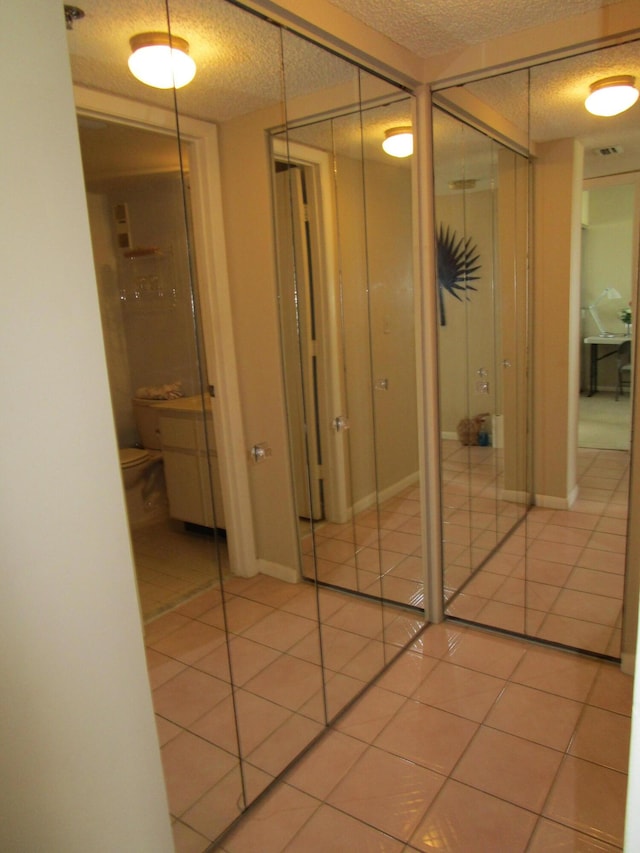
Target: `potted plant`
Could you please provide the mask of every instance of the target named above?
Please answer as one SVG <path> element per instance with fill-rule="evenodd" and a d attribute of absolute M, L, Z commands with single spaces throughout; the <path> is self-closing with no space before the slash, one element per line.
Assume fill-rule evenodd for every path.
<path fill-rule="evenodd" d="M 625 325 L 625 333 L 630 336 L 631 332 L 632 317 L 631 302 L 629 305 L 621 310 L 619 314 L 619 317 Z"/>

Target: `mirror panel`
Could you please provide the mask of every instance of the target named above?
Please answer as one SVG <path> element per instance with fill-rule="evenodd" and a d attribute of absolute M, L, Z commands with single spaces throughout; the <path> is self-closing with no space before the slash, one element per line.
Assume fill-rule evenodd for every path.
<path fill-rule="evenodd" d="M 212 69 L 204 64 L 196 75 L 197 87 L 161 92 L 132 81 L 104 48 L 105 66 L 84 62 L 81 31 L 69 37 L 75 83 L 123 97 L 97 107 L 85 89 L 80 96 L 84 136 L 109 123 L 112 133 L 98 155 L 94 142 L 83 145 L 97 193 L 101 194 L 98 239 L 111 244 L 108 259 L 96 253 L 98 276 L 105 288 L 105 349 L 115 363 L 114 406 L 130 401 L 138 388 L 163 389 L 162 448 L 169 526 L 187 545 L 156 548 L 162 537 L 146 531 L 141 599 L 148 598 L 162 559 L 171 595 L 176 590 L 168 565 L 175 560 L 195 585 L 176 599 L 167 597 L 146 627 L 150 669 L 175 832 L 205 847 L 219 835 L 373 678 L 423 624 L 416 563 L 420 558 L 415 518 L 422 510 L 417 499 L 415 360 L 411 243 L 411 164 L 390 163 L 379 145 L 389 123 L 411 123 L 411 100 L 406 93 L 307 41 L 224 0 L 212 0 L 201 13 L 203 26 L 214 27 L 227 51 L 206 99 L 201 94 Z M 256 285 L 264 296 L 277 246 L 281 290 L 284 379 L 291 414 L 292 472 L 301 532 L 300 567 L 286 564 L 288 583 L 263 573 L 247 579 L 230 570 L 225 539 L 225 502 L 217 475 L 216 420 L 225 395 L 207 396 L 217 377 L 210 339 L 215 323 L 198 287 L 210 287 L 210 260 L 198 255 L 194 235 L 206 234 L 199 171 L 203 149 L 192 117 L 216 122 L 225 185 L 250 171 L 253 191 L 227 201 L 225 225 L 264 275 Z M 271 173 L 274 177 L 274 245 L 267 227 L 245 237 L 243 228 L 256 208 L 270 208 Z M 177 35 L 199 36 L 182 31 L 193 18 L 192 3 L 172 0 L 170 21 Z M 156 10 L 146 7 L 140 29 L 168 29 L 165 3 Z M 240 325 L 253 309 L 245 287 L 234 306 Z M 384 537 L 397 537 L 401 521 L 412 527 L 399 532 L 412 546 L 380 545 Z M 187 800 L 174 779 L 185 771 L 196 794 Z M 246 54 L 248 44 L 256 48 L 251 69 L 230 59 Z M 133 237 L 130 246 L 118 230 L 130 216 Z M 264 144 L 265 133 L 273 138 L 275 168 Z M 266 466 L 250 470 L 255 480 L 270 473 Z M 205 578 L 195 577 L 204 552 Z M 152 372 L 137 371 L 138 359 L 149 365 Z M 267 525 L 257 518 L 258 540 Z M 128 214 L 112 219 L 113 206 Z M 305 207 L 318 215 L 308 222 Z M 116 191 L 109 182 L 116 169 Z M 403 575 L 392 572 L 403 561 Z"/>
<path fill-rule="evenodd" d="M 437 103 L 457 118 L 436 118 L 436 125 L 465 121 L 473 127 L 458 127 L 459 135 L 481 132 L 502 145 L 496 154 L 494 260 L 499 290 L 499 319 L 494 328 L 497 365 L 502 361 L 502 423 L 497 431 L 503 466 L 496 480 L 498 548 L 455 598 L 466 573 L 450 579 L 448 612 L 480 622 L 615 659 L 619 657 L 626 550 L 630 418 L 617 405 L 625 396 L 617 387 L 615 367 L 619 339 L 602 338 L 590 307 L 603 293 L 602 275 L 621 297 L 600 300 L 605 329 L 624 341 L 627 330 L 618 313 L 636 294 L 637 254 L 622 233 L 638 234 L 637 185 L 623 174 L 636 171 L 637 119 L 631 111 L 605 121 L 592 118 L 573 94 L 557 112 L 548 106 L 559 92 L 586 91 L 593 80 L 637 66 L 637 41 L 543 64 L 523 71 L 474 82 L 437 94 Z M 513 270 L 513 279 L 526 283 L 529 254 L 533 265 L 539 320 L 526 308 L 527 287 L 509 288 L 505 270 Z M 623 150 L 609 159 L 601 153 L 613 135 Z M 453 474 L 469 478 L 445 458 L 445 491 Z M 615 232 L 621 240 L 615 257 L 605 254 Z M 442 167 L 448 154 L 436 135 L 436 150 Z M 459 216 L 465 217 L 466 200 L 461 200 Z M 610 193 L 603 207 L 597 193 Z M 529 166 L 519 154 L 531 151 Z M 616 531 L 603 540 L 599 530 Z M 530 500 L 534 505 L 520 524 Z M 454 547 L 445 541 L 445 563 L 447 553 Z M 535 376 L 536 400 L 530 393 Z M 473 488 L 469 486 L 470 520 Z M 537 358 L 529 361 L 530 345 Z"/>
<path fill-rule="evenodd" d="M 228 645 L 246 803 L 252 802 L 324 728 L 326 717 L 315 583 L 287 582 L 260 573 L 252 578 L 231 577 L 225 584 Z M 280 27 L 240 10 L 234 10 L 239 24 L 246 25 L 263 66 L 262 92 L 268 94 L 269 105 L 220 124 L 221 148 L 232 144 L 238 150 L 227 168 L 247 170 L 246 159 L 250 157 L 255 175 L 254 195 L 239 198 L 237 210 L 248 224 L 256 204 L 271 210 L 271 169 L 264 137 L 270 127 L 283 125 L 289 83 L 284 72 L 286 59 Z M 300 240 L 304 235 L 302 209 L 291 206 L 292 191 L 302 191 L 301 183 L 288 185 L 297 175 L 283 173 L 285 191 L 276 197 L 282 203 L 274 211 L 280 250 L 286 247 L 291 280 L 297 282 L 301 270 Z M 247 230 L 245 250 L 258 269 L 260 257 L 272 235 L 266 221 L 262 233 L 253 237 Z M 253 69 L 239 70 L 234 81 L 235 97 L 249 105 L 253 97 Z M 296 480 L 296 494 L 306 495 L 307 480 Z M 255 467 L 255 477 L 268 476 L 268 459 L 263 468 Z M 291 369 L 294 374 L 301 368 L 300 354 L 295 354 Z M 304 423 L 305 400 L 299 395 L 300 424 Z M 306 79 L 299 84 L 304 92 Z"/>
<path fill-rule="evenodd" d="M 466 100 L 456 91 L 449 102 L 447 95 L 437 97 L 445 109 L 434 110 L 434 130 L 440 319 L 439 340 L 443 481 L 443 546 L 447 613 L 523 633 L 525 617 L 522 566 L 524 543 L 517 531 L 529 505 L 527 344 L 528 308 L 526 265 L 528 238 L 528 184 L 526 159 L 484 132 L 478 119 L 472 127 L 448 111 L 474 107 L 481 117 L 476 100 Z M 507 555 L 499 548 L 507 537 L 511 537 Z"/>
<path fill-rule="evenodd" d="M 386 655 L 382 598 L 421 607 L 420 556 L 420 531 L 414 532 L 420 508 L 415 492 L 418 484 L 411 214 L 411 162 L 398 166 L 380 149 L 385 129 L 395 123 L 411 124 L 411 98 L 394 87 L 344 62 L 340 85 L 322 96 L 328 115 L 323 117 L 308 98 L 287 100 L 287 128 L 273 132 L 275 198 L 280 226 L 278 236 L 282 337 L 298 511 L 300 521 L 303 575 L 327 586 L 365 595 L 365 600 L 347 602 L 340 611 L 325 618 L 320 595 L 321 633 L 327 712 L 330 719 L 385 665 Z M 289 92 L 287 55 L 300 49 L 293 34 L 284 34 L 286 87 Z M 404 499 L 403 491 L 412 492 L 403 516 L 391 512 L 387 503 Z M 375 397 L 389 385 L 382 373 L 392 375 L 392 393 L 382 406 Z M 403 619 L 403 630 L 398 628 L 391 654 L 409 638 Z M 405 560 L 404 579 L 384 575 Z M 385 552 L 380 540 L 386 535 L 396 539 Z M 402 523 L 412 526 L 411 531 L 394 531 Z M 392 610 L 387 621 L 395 624 L 399 614 Z M 299 211 L 306 202 L 306 221 Z M 316 117 L 305 120 L 303 109 Z"/>
<path fill-rule="evenodd" d="M 223 578 L 228 575 L 228 559 L 212 417 L 200 326 L 198 285 L 187 226 L 192 214 L 188 206 L 189 153 L 174 134 L 142 129 L 80 114 L 78 120 L 114 420 L 122 455 L 149 452 L 148 462 L 122 468 L 150 680 L 161 746 L 166 767 L 170 809 L 176 819 L 183 812 L 183 792 L 172 782 L 172 773 L 195 749 L 217 773 L 194 782 L 206 802 L 218 804 L 206 815 L 187 819 L 213 839 L 235 819 L 244 806 L 238 734 L 225 632 Z"/>

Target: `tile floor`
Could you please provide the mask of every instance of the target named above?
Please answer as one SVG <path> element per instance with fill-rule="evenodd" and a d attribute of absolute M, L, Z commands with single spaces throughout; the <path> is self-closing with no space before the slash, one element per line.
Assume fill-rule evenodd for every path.
<path fill-rule="evenodd" d="M 353 520 L 343 524 L 321 523 L 302 536 L 303 572 L 310 579 L 317 577 L 322 582 L 345 589 L 385 598 L 387 600 L 419 608 L 423 607 L 423 576 L 421 540 L 421 511 L 419 486 L 415 485 L 406 488 L 383 504 L 379 509 L 373 508 L 359 512 Z"/>
<path fill-rule="evenodd" d="M 219 583 L 218 565 L 224 578 L 228 575 L 228 557 L 225 539 L 212 537 L 201 532 L 187 531 L 182 523 L 167 518 L 131 531 L 131 538 L 135 561 L 139 599 L 145 623 L 201 591 Z"/>
<path fill-rule="evenodd" d="M 523 513 L 522 505 L 498 498 L 502 487 L 502 451 L 489 447 L 462 447 L 457 440 L 443 440 L 443 525 L 446 597 L 451 600 L 448 615 L 613 657 L 620 656 L 621 622 L 628 497 L 629 452 L 581 448 L 578 452 L 579 497 L 570 511 L 534 507 L 520 525 L 516 526 Z M 346 589 L 382 596 L 388 600 L 421 608 L 423 603 L 419 488 L 410 486 L 379 509 L 360 512 L 352 524 L 321 524 L 303 538 L 303 557 L 306 575 L 313 578 L 316 565 L 319 580 Z M 514 531 L 497 551 L 498 538 L 514 527 Z M 473 572 L 486 560 L 484 567 L 472 578 Z"/>
<path fill-rule="evenodd" d="M 602 654 L 619 657 L 620 647 L 628 498 L 629 454 L 624 452 L 580 448 L 578 452 L 579 497 L 571 509 L 563 511 L 533 507 L 526 519 L 452 601 L 447 612 L 457 617 Z M 462 554 L 452 559 L 446 575 L 451 592 L 470 577 L 467 558 Z M 468 513 L 467 533 L 471 543 L 482 535 L 482 518 L 477 521 L 477 513 Z M 452 525 L 455 539 L 461 528 L 461 522 L 452 523 L 453 511 L 445 513 L 445 540 Z M 488 448 L 473 448 L 474 452 Z"/>
<path fill-rule="evenodd" d="M 462 853 L 547 853 L 551 851 L 612 851 L 622 849 L 632 680 L 611 663 L 452 623 L 428 627 L 321 739 L 242 819 L 215 849 L 219 853 L 265 853 L 444 850 Z M 184 840 L 179 851 L 197 851 Z"/>
<path fill-rule="evenodd" d="M 422 628 L 422 619 L 417 614 L 388 607 L 331 590 L 316 590 L 310 583 L 288 584 L 262 575 L 251 579 L 231 578 L 224 582 L 224 605 L 220 588 L 212 587 L 145 624 L 148 667 L 177 850 L 202 852 L 241 813 L 243 799 L 251 803 L 325 728 L 326 722 L 343 709 Z M 317 607 L 322 616 L 322 628 L 318 632 Z M 230 642 L 226 644 L 225 609 Z M 243 755 L 241 771 L 237 755 Z"/>
<path fill-rule="evenodd" d="M 170 523 L 133 534 L 150 675 L 178 853 L 202 853 L 240 812 L 243 789 L 249 802 L 257 798 L 308 743 L 321 734 L 320 742 L 242 818 L 239 827 L 216 848 L 221 851 L 406 850 L 621 850 L 631 683 L 614 665 L 450 622 L 429 628 L 328 732 L 323 724 L 345 706 L 420 628 L 419 616 L 326 589 L 319 592 L 324 626 L 321 646 L 312 620 L 317 604 L 312 586 L 283 584 L 268 578 L 225 578 L 225 604 L 232 651 L 227 655 L 217 565 L 228 576 L 225 542 L 187 533 Z M 619 453 L 580 451 L 581 498 L 570 513 L 534 509 L 527 524 L 528 538 L 517 532 L 453 602 L 463 616 L 518 631 L 513 612 L 517 609 L 529 632 L 614 655 L 618 646 L 628 473 Z M 342 586 L 376 593 L 387 586 L 399 600 L 420 604 L 419 500 L 416 489 L 408 489 L 379 514 L 363 513 L 349 529 L 326 525 L 317 532 L 315 546 L 321 578 Z M 321 652 L 327 672 L 326 708 L 322 700 Z M 514 523 L 508 511 L 496 518 L 497 528 Z M 244 758 L 241 777 L 238 759 L 239 747 Z M 381 563 L 373 545 L 381 542 Z M 477 523 L 483 513 L 466 514 Z"/>

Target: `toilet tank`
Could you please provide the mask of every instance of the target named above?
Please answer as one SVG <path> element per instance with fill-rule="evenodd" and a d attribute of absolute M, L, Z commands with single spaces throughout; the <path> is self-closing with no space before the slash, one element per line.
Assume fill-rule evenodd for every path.
<path fill-rule="evenodd" d="M 139 438 L 141 443 L 144 448 L 154 450 L 161 450 L 160 426 L 159 422 L 160 416 L 160 409 L 158 401 L 135 398 L 133 400 L 133 410 L 134 418 Z"/>

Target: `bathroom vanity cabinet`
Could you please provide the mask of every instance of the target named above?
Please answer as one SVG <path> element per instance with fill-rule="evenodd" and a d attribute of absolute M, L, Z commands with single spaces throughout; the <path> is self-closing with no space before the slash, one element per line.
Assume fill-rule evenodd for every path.
<path fill-rule="evenodd" d="M 166 484 L 171 518 L 212 528 L 225 529 L 225 524 L 221 485 L 210 401 L 207 397 L 196 396 L 180 398 L 160 404 L 160 427 Z"/>

